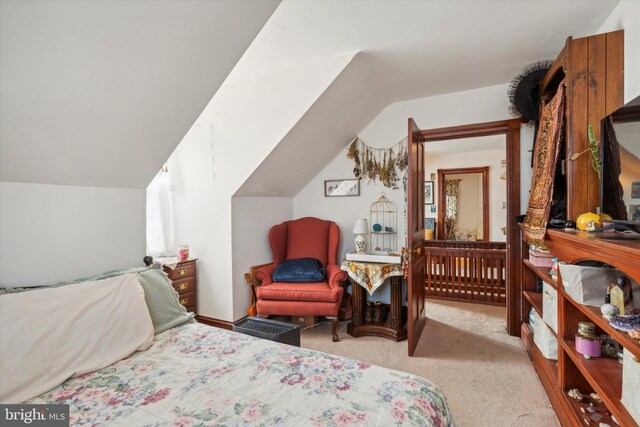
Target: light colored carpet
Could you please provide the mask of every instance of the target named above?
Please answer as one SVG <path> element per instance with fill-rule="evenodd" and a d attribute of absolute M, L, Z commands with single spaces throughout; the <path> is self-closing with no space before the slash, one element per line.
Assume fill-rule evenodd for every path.
<path fill-rule="evenodd" d="M 302 347 L 357 359 L 381 366 L 414 374 L 425 378 L 440 386 L 444 391 L 455 419 L 462 426 L 560 426 L 556 416 L 519 338 L 509 336 L 506 332 L 506 308 L 475 304 L 427 300 L 427 323 L 413 358 L 407 357 L 407 341 L 397 343 L 383 338 L 373 337 L 352 338 L 346 331 L 346 322 L 341 323 L 338 331 L 341 341 L 337 343 L 331 342 L 330 323 L 322 323 L 301 333 Z"/>

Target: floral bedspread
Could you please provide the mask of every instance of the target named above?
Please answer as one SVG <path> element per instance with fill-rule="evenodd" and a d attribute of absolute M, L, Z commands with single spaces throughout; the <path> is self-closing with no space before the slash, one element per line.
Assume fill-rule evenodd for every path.
<path fill-rule="evenodd" d="M 310 426 L 402 425 L 439 426 L 454 425 L 444 396 L 438 387 L 419 377 L 371 365 L 355 360 L 271 342 L 196 323 L 190 323 L 172 329 L 156 336 L 154 345 L 146 351 L 137 353 L 104 369 L 74 378 L 45 394 L 33 399 L 28 403 L 70 403 L 70 417 L 72 425 L 145 426 L 251 426 L 255 425 Z"/>

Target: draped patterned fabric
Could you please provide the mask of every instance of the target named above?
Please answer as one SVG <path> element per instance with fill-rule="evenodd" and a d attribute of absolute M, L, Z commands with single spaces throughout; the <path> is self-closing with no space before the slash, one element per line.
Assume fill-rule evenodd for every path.
<path fill-rule="evenodd" d="M 526 235 L 527 243 L 542 247 L 553 194 L 553 185 L 564 122 L 564 111 L 565 85 L 563 80 L 560 84 L 552 101 L 542 107 L 540 125 L 535 144 L 530 196 L 524 224 Z"/>
<path fill-rule="evenodd" d="M 445 180 L 445 187 L 446 201 L 445 230 L 446 240 L 455 240 L 455 226 L 457 222 L 458 208 L 458 200 L 460 179 L 454 179 L 452 180 Z"/>
<path fill-rule="evenodd" d="M 347 272 L 349 276 L 358 284 L 368 291 L 369 295 L 373 295 L 378 288 L 384 283 L 386 279 L 392 276 L 404 276 L 403 267 L 401 264 L 387 263 L 377 263 L 354 261 L 344 259 L 340 268 Z"/>

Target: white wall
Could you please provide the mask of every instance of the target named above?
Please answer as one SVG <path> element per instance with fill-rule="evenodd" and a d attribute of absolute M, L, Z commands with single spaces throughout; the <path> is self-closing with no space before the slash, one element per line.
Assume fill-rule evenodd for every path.
<path fill-rule="evenodd" d="M 174 183 L 173 204 L 176 244 L 189 244 L 191 256 L 198 259 L 198 314 L 226 321 L 238 320 L 234 314 L 241 310 L 234 308 L 234 289 L 245 287 L 242 275 L 250 265 L 259 263 L 247 257 L 242 265 L 232 263 L 232 197 L 242 184 L 299 120 L 341 71 L 348 65 L 354 53 L 306 65 L 301 67 L 233 84 L 224 84 L 183 139 L 167 162 Z"/>
<path fill-rule="evenodd" d="M 634 0 L 622 0 L 605 21 L 598 31 L 598 34 L 624 29 L 624 102 L 628 103 L 640 95 L 640 53 L 640 1 Z"/>
<path fill-rule="evenodd" d="M 293 218 L 293 198 L 261 197 L 234 197 L 232 201 L 233 269 L 233 319 L 238 319 L 248 314 L 246 310 L 250 302 L 250 289 L 244 280 L 244 275 L 252 265 L 257 265 L 273 262 L 272 254 L 268 239 L 268 233 L 273 226 Z"/>
<path fill-rule="evenodd" d="M 131 189 L 65 186 L 41 184 L 2 182 L 0 187 L 0 283 L 4 286 L 51 284 L 128 266 L 143 266 L 142 259 L 145 254 L 145 189 Z"/>
<path fill-rule="evenodd" d="M 436 173 L 438 169 L 477 167 L 489 166 L 489 241 L 506 241 L 506 237 L 500 229 L 506 225 L 506 209 L 502 209 L 502 202 L 506 202 L 506 181 L 499 178 L 502 173 L 506 172 L 506 168 L 501 167 L 501 160 L 506 159 L 506 141 L 505 148 L 496 150 L 471 151 L 463 153 L 427 153 L 425 161 L 425 176 L 430 179 L 430 173 Z M 434 201 L 437 207 L 439 183 L 435 181 L 434 186 Z M 437 212 L 432 214 L 428 205 L 425 211 L 425 218 L 437 218 Z M 482 214 L 482 201 L 480 198 L 480 210 L 477 214 Z M 461 210 L 460 215 L 466 214 Z M 466 223 L 463 220 L 460 224 Z M 454 143 L 456 141 L 446 141 Z"/>

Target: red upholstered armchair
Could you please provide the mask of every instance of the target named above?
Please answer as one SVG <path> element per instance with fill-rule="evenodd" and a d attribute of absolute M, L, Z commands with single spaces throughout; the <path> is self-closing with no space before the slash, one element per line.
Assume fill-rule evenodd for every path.
<path fill-rule="evenodd" d="M 348 276 L 337 264 L 337 255 L 340 233 L 339 227 L 333 222 L 310 217 L 306 217 L 297 220 L 287 221 L 275 226 L 270 230 L 269 239 L 273 257 L 273 263 L 259 269 L 256 273 L 256 278 L 263 283 L 256 290 L 257 302 L 256 306 L 258 315 L 321 316 L 332 317 L 332 337 L 334 342 L 339 340 L 336 331 L 338 320 L 338 314 L 344 290 L 341 284 Z M 316 258 L 323 264 L 327 273 L 324 282 L 306 283 L 285 283 L 273 282 L 272 277 L 277 266 L 283 261 L 298 258 Z"/>

